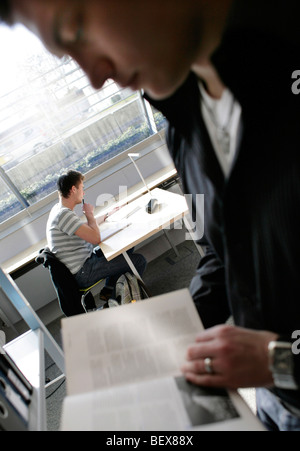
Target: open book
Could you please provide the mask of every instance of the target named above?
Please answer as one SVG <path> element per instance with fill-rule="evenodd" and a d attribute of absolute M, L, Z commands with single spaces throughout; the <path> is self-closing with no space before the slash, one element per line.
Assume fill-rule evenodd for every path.
<path fill-rule="evenodd" d="M 194 342 L 196 334 L 202 329 L 202 325 L 188 290 L 180 290 L 175 292 L 151 298 L 144 301 L 115 308 L 64 319 L 62 321 L 63 344 L 65 353 L 67 385 L 67 396 L 64 401 L 62 420 L 62 430 L 145 431 L 220 430 L 263 430 L 262 426 L 242 399 L 237 393 L 224 390 L 200 388 L 189 383 L 182 376 L 179 369 L 185 358 L 187 346 Z"/>

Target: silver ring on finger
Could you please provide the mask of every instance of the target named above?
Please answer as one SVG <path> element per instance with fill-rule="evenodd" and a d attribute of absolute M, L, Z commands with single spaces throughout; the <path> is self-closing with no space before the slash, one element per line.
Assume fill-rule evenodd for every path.
<path fill-rule="evenodd" d="M 212 363 L 212 359 L 209 357 L 208 357 L 204 359 L 204 364 L 205 372 L 209 374 L 214 374 L 213 366 Z"/>

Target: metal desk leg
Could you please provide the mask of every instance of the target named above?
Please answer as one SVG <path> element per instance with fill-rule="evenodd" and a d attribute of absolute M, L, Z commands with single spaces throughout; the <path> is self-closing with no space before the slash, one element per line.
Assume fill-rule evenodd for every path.
<path fill-rule="evenodd" d="M 179 253 L 176 247 L 172 242 L 169 237 L 165 229 L 163 229 L 164 234 L 167 240 L 174 251 L 177 257 L 179 257 Z"/>
<path fill-rule="evenodd" d="M 196 239 L 195 234 L 192 229 L 188 218 L 186 215 L 183 219 L 184 225 L 189 235 L 191 240 L 193 240 L 196 248 L 201 257 L 202 257 L 206 254 L 205 253 L 201 245 L 197 243 Z"/>
<path fill-rule="evenodd" d="M 144 283 L 142 279 L 134 265 L 127 252 L 126 251 L 122 253 L 128 265 L 133 273 L 137 278 L 139 280 Z"/>

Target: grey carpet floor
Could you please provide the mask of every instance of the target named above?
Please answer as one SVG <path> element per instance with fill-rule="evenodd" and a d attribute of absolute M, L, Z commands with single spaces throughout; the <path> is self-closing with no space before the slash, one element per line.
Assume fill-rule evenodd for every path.
<path fill-rule="evenodd" d="M 187 241 L 178 246 L 179 257 L 176 256 L 175 252 L 171 249 L 155 260 L 149 263 L 143 277 L 144 281 L 152 296 L 158 295 L 188 287 L 193 276 L 196 268 L 200 259 L 200 256 L 193 242 Z"/>

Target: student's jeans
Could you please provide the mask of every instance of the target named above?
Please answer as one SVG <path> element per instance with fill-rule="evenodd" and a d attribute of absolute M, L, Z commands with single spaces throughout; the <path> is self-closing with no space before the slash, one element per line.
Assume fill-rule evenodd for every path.
<path fill-rule="evenodd" d="M 106 279 L 106 286 L 114 287 L 119 277 L 126 272 L 131 271 L 123 255 L 121 255 L 108 262 L 98 246 L 94 251 L 90 258 L 87 259 L 83 266 L 75 276 L 76 280 L 80 288 L 86 288 L 91 286 L 102 279 Z M 133 249 L 132 249 L 127 252 L 139 274 L 142 276 L 146 267 L 147 262 L 143 255 L 135 253 Z"/>
<path fill-rule="evenodd" d="M 258 417 L 269 431 L 300 431 L 300 412 L 295 412 L 293 407 L 286 404 L 277 397 L 271 392 L 268 389 L 260 388 L 256 389 L 257 409 L 257 413 Z"/>

